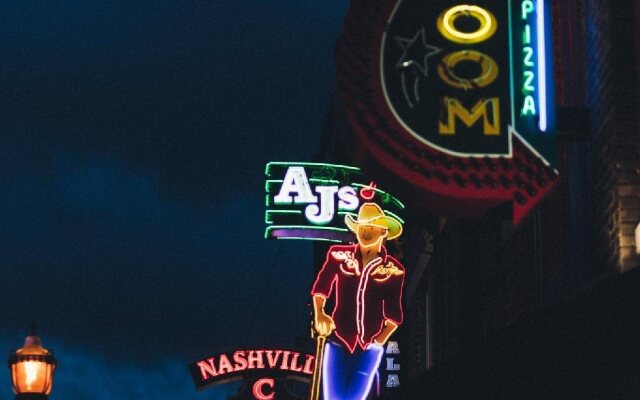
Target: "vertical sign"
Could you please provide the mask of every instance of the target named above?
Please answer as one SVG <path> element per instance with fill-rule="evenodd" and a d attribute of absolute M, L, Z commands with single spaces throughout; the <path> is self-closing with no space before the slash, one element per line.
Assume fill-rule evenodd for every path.
<path fill-rule="evenodd" d="M 509 8 L 511 91 L 511 116 L 514 131 L 522 140 L 530 145 L 530 149 L 554 166 L 556 162 L 555 105 L 555 95 L 553 81 L 553 69 L 551 33 L 550 14 L 551 5 L 549 0 L 509 0 Z"/>
<path fill-rule="evenodd" d="M 399 375 L 401 368 L 398 358 L 400 354 L 400 349 L 397 341 L 389 341 L 387 344 L 385 358 L 386 362 L 385 366 L 385 370 L 382 375 L 384 377 L 385 387 L 388 389 L 392 389 L 400 387 L 400 380 Z"/>

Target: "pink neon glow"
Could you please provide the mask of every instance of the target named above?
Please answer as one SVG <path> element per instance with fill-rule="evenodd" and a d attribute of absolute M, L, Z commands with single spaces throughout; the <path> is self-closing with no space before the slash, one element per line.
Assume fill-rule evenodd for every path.
<path fill-rule="evenodd" d="M 249 370 L 276 369 L 309 375 L 313 375 L 313 362 L 315 357 L 306 353 L 304 363 L 301 361 L 302 354 L 294 351 L 280 350 L 240 350 L 235 352 L 231 356 L 224 354 L 199 361 L 195 364 L 199 369 L 201 378 L 205 381 L 214 378 L 218 378 L 231 373 Z"/>
<path fill-rule="evenodd" d="M 335 336 L 349 349 L 349 352 L 353 353 L 356 346 L 360 346 L 364 350 L 372 341 L 364 342 L 365 333 L 364 322 L 364 299 L 369 283 L 369 278 L 374 267 L 381 263 L 382 258 L 378 257 L 368 263 L 362 272 L 361 280 L 358 287 L 363 289 L 357 297 L 357 303 L 356 321 L 358 332 L 357 342 L 352 345 L 336 331 L 334 331 Z M 338 275 L 335 273 L 329 285 L 328 296 L 318 291 L 313 288 L 311 294 L 321 296 L 326 299 L 334 291 L 339 292 L 339 284 Z M 399 321 L 386 315 L 385 307 L 383 307 L 383 319 L 391 321 L 400 327 L 404 318 L 402 307 L 399 308 L 400 317 Z M 329 259 L 331 256 L 331 248 L 327 253 L 327 258 L 318 276 L 322 275 L 329 264 Z M 402 278 L 398 295 L 397 304 L 401 304 L 404 281 L 404 277 Z M 340 300 L 336 295 L 335 307 L 332 314 L 332 317 L 336 323 L 335 318 L 336 311 L 339 308 Z M 390 261 L 396 265 L 402 265 L 391 256 L 386 255 L 386 250 L 384 250 L 386 261 Z M 377 336 L 384 328 L 383 324 L 371 338 Z M 383 299 L 383 306 L 385 302 Z"/>
<path fill-rule="evenodd" d="M 252 392 L 254 396 L 257 400 L 271 400 L 275 397 L 275 392 L 273 389 L 275 385 L 274 379 L 270 378 L 265 378 L 257 380 L 254 384 Z M 268 395 L 264 393 L 264 386 L 268 386 L 271 390 L 271 391 Z"/>
<path fill-rule="evenodd" d="M 375 190 L 374 190 L 377 186 L 377 184 L 372 181 L 367 187 L 364 187 L 360 189 L 360 196 L 365 200 L 371 200 L 374 198 L 375 194 Z"/>
<path fill-rule="evenodd" d="M 365 301 L 364 297 L 368 283 L 369 276 L 371 271 L 374 267 L 379 265 L 382 261 L 382 257 L 377 257 L 369 262 L 365 267 L 362 274 L 364 279 L 361 278 L 358 288 L 359 297 L 357 299 L 357 317 L 358 326 L 359 340 L 362 344 L 364 342 L 365 326 L 364 328 L 365 305 Z"/>

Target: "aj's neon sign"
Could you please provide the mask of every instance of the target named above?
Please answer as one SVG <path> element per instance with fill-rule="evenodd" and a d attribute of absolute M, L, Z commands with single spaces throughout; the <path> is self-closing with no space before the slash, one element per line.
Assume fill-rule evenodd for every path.
<path fill-rule="evenodd" d="M 354 241 L 355 237 L 343 225 L 345 215 L 355 215 L 356 211 L 363 201 L 374 201 L 381 205 L 386 211 L 396 216 L 405 207 L 398 199 L 378 188 L 373 183 L 364 183 L 360 169 L 355 167 L 320 163 L 273 162 L 267 165 L 265 172 L 268 178 L 266 182 L 266 206 L 265 221 L 267 225 L 264 237 L 279 239 L 304 239 L 340 242 Z"/>

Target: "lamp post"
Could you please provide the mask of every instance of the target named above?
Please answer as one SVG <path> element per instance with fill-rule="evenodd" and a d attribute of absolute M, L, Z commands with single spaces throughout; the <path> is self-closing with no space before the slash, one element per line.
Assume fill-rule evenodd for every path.
<path fill-rule="evenodd" d="M 23 347 L 12 352 L 8 361 L 10 371 L 16 400 L 47 400 L 52 388 L 54 370 L 57 364 L 56 360 L 51 352 L 43 347 L 40 339 L 35 332 L 35 326 L 32 326 L 31 334 L 26 337 Z"/>

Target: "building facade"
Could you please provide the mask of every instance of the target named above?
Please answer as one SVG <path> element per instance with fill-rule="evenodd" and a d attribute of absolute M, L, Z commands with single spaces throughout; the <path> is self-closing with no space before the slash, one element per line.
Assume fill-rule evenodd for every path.
<path fill-rule="evenodd" d="M 632 399 L 640 397 L 640 346 L 635 344 L 640 330 L 640 277 L 634 232 L 640 220 L 640 82 L 640 3 L 634 0 L 552 1 L 555 97 L 558 117 L 558 184 L 518 225 L 511 224 L 509 205 L 493 207 L 478 218 L 466 218 L 435 212 L 412 201 L 407 210 L 406 237 L 394 251 L 407 267 L 408 279 L 404 294 L 406 322 L 397 335 L 401 345 L 401 387 L 385 392 L 388 398 L 444 399 L 483 398 L 601 398 Z M 398 179 L 360 145 L 345 110 L 344 100 L 337 89 L 329 109 L 319 160 L 358 165 L 392 191 Z"/>

